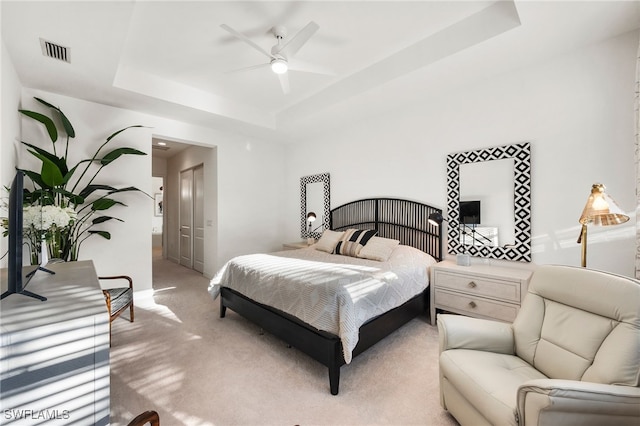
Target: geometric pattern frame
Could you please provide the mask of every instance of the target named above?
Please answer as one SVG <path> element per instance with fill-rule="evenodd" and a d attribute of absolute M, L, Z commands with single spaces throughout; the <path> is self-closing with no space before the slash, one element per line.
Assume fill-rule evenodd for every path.
<path fill-rule="evenodd" d="M 448 252 L 452 254 L 465 253 L 474 256 L 507 260 L 531 262 L 531 147 L 529 142 L 523 143 L 515 144 L 449 154 L 447 158 L 447 195 L 448 227 Z M 514 204 L 515 226 L 515 244 L 502 246 L 487 246 L 463 245 L 460 241 L 459 218 L 460 178 L 460 165 L 469 163 L 473 163 L 514 158 Z"/>
<path fill-rule="evenodd" d="M 322 182 L 323 184 L 323 230 L 329 229 L 330 225 L 330 177 L 329 173 L 323 173 L 314 175 L 304 176 L 300 178 L 301 216 L 301 236 L 303 239 L 312 238 L 319 239 L 323 233 L 314 231 L 310 232 L 309 233 L 307 219 L 307 208 L 306 204 L 307 196 L 307 184 Z"/>

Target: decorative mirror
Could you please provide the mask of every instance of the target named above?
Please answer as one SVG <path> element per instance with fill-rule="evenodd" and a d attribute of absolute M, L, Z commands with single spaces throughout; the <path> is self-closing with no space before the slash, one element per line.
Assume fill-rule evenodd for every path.
<path fill-rule="evenodd" d="M 301 203 L 301 238 L 314 238 L 319 239 L 323 231 L 330 228 L 330 180 L 329 173 L 305 176 L 300 179 Z M 307 220 L 310 215 L 314 216 L 312 221 Z"/>
<path fill-rule="evenodd" d="M 448 252 L 453 254 L 464 253 L 474 256 L 530 262 L 531 258 L 530 203 L 530 143 L 522 143 L 464 152 L 447 155 Z"/>

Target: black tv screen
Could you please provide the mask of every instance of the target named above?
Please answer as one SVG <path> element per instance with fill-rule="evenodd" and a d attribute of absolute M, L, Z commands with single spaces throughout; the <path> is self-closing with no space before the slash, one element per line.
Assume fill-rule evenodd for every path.
<path fill-rule="evenodd" d="M 465 224 L 474 224 L 476 225 L 481 224 L 481 218 L 480 201 L 460 201 L 459 205 L 460 213 L 460 223 Z"/>
<path fill-rule="evenodd" d="M 8 287 L 7 291 L 0 295 L 0 300 L 12 294 L 20 294 L 28 296 L 44 301 L 47 298 L 25 290 L 28 281 L 38 269 L 38 265 L 23 267 L 23 206 L 24 184 L 24 177 L 22 172 L 18 171 L 15 176 L 10 189 L 8 212 L 8 226 L 9 238 L 7 274 L 8 283 Z"/>

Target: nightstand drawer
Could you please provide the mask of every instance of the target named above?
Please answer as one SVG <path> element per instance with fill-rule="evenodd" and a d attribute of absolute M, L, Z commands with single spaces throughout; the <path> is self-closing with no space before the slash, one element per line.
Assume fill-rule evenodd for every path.
<path fill-rule="evenodd" d="M 498 301 L 489 300 L 471 295 L 464 294 L 446 291 L 436 288 L 435 292 L 438 303 L 438 307 L 453 312 L 459 313 L 476 317 L 483 317 L 501 320 L 508 322 L 513 322 L 520 306 Z"/>
<path fill-rule="evenodd" d="M 477 275 L 473 276 L 437 270 L 435 272 L 436 279 L 435 280 L 437 288 L 453 290 L 475 295 L 520 303 L 521 297 L 521 286 L 520 282 L 490 278 L 485 278 Z"/>

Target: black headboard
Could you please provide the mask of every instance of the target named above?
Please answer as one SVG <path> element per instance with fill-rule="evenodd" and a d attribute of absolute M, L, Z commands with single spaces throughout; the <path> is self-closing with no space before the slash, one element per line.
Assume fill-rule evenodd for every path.
<path fill-rule="evenodd" d="M 439 261 L 443 259 L 442 242 L 442 227 L 429 223 L 428 218 L 431 213 L 437 212 L 442 214 L 442 210 L 428 205 L 408 200 L 388 198 L 373 198 L 354 201 L 337 207 L 330 211 L 330 226 L 332 230 L 341 231 L 349 228 L 368 229 L 374 229 L 378 231 L 378 236 L 400 240 L 401 244 L 414 247 L 427 253 Z"/>

